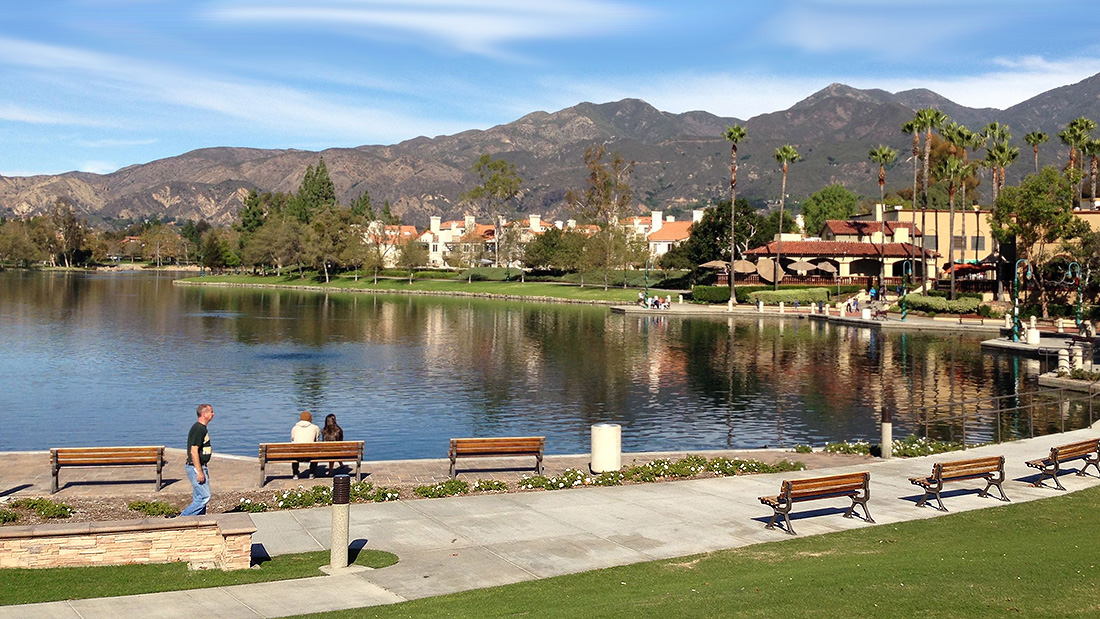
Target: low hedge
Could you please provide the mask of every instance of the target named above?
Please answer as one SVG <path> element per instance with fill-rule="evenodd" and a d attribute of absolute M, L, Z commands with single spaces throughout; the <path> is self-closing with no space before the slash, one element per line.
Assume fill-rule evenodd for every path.
<path fill-rule="evenodd" d="M 792 304 L 796 302 L 803 304 L 810 304 L 819 302 L 828 302 L 830 297 L 829 290 L 822 288 L 807 288 L 803 289 L 796 289 L 773 291 L 764 291 L 756 292 L 751 295 L 753 297 L 752 301 L 760 300 L 766 305 L 777 305 L 781 302 L 788 304 Z"/>
<path fill-rule="evenodd" d="M 730 288 L 727 286 L 695 286 L 692 290 L 692 299 L 694 303 L 709 304 L 719 304 L 728 303 L 730 298 Z M 738 294 L 739 300 L 741 295 Z"/>
<path fill-rule="evenodd" d="M 914 311 L 957 314 L 970 314 L 975 313 L 981 303 L 981 299 L 964 298 L 953 301 L 940 297 L 911 294 L 904 297 L 909 310 Z"/>

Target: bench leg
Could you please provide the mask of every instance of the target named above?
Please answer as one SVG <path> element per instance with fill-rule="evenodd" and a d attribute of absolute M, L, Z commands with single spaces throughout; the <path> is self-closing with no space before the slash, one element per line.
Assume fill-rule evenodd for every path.
<path fill-rule="evenodd" d="M 989 491 L 991 487 L 996 487 L 1000 494 L 1000 500 L 1006 502 L 1010 502 L 1002 487 L 1003 480 L 991 479 L 993 480 L 988 480 L 986 488 L 980 493 L 980 496 L 984 497 L 989 495 Z"/>
<path fill-rule="evenodd" d="M 452 456 L 450 460 L 450 464 L 449 473 L 450 478 L 453 479 L 456 477 L 456 458 Z"/>
<path fill-rule="evenodd" d="M 156 485 L 155 490 L 159 492 L 163 485 L 163 461 L 158 461 L 157 466 L 157 472 Z"/>
<path fill-rule="evenodd" d="M 852 497 L 852 504 L 844 515 L 845 518 L 850 518 L 856 515 L 854 510 L 857 504 L 863 507 L 864 514 L 863 518 L 866 522 L 875 523 L 871 516 L 867 505 L 868 497 L 861 498 L 857 497 Z"/>
<path fill-rule="evenodd" d="M 922 507 L 927 504 L 929 498 L 933 496 L 936 498 L 938 505 L 938 510 L 946 512 L 947 510 L 942 503 L 938 490 L 930 489 L 926 489 L 924 495 L 916 505 L 918 507 Z"/>
<path fill-rule="evenodd" d="M 1048 478 L 1052 479 L 1055 483 L 1055 488 L 1062 490 L 1066 490 L 1061 484 L 1057 477 L 1059 468 L 1056 463 L 1053 467 L 1041 469 L 1041 478 L 1032 484 L 1033 487 L 1047 487 L 1044 482 Z"/>
<path fill-rule="evenodd" d="M 1097 469 L 1097 476 L 1100 477 L 1100 455 L 1095 459 L 1090 459 L 1087 457 L 1084 458 L 1085 464 L 1077 473 L 1078 476 L 1085 476 L 1087 469 L 1090 465 Z"/>
<path fill-rule="evenodd" d="M 776 528 L 775 523 L 778 517 L 782 516 L 786 527 L 781 527 L 787 534 L 794 535 L 796 534 L 790 521 L 789 516 L 790 506 L 789 504 L 785 510 L 779 508 L 773 507 L 773 515 L 765 526 L 765 528 L 770 530 Z"/>
<path fill-rule="evenodd" d="M 361 460 L 357 460 L 356 463 L 356 479 L 357 483 L 362 481 L 361 468 Z"/>
<path fill-rule="evenodd" d="M 51 486 L 51 494 L 55 494 L 58 490 L 59 482 L 58 478 L 59 474 L 59 468 L 54 468 L 52 473 Z"/>
<path fill-rule="evenodd" d="M 265 484 L 266 480 L 265 471 L 266 460 L 261 459 L 260 463 L 259 474 L 259 487 L 262 488 Z"/>
<path fill-rule="evenodd" d="M 535 470 L 536 474 L 540 476 L 544 475 L 543 455 L 540 453 L 537 457 L 536 465 Z"/>

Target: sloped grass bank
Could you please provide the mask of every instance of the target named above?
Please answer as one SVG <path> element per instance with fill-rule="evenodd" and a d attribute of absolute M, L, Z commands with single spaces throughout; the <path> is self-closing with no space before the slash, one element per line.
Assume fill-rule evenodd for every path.
<path fill-rule="evenodd" d="M 885 617 L 1094 617 L 1100 614 L 1100 556 L 1096 551 L 1095 514 L 1100 507 L 1100 487 L 1022 504 L 1013 504 L 892 525 L 870 526 L 833 534 L 784 539 L 730 551 L 646 563 L 414 601 L 392 606 L 313 615 L 309 617 L 493 617 L 516 616 L 565 617 Z"/>
<path fill-rule="evenodd" d="M 328 550 L 280 556 L 262 562 L 252 569 L 227 572 L 219 570 L 189 570 L 185 563 L 40 569 L 0 569 L 0 605 L 8 605 L 141 594 L 215 587 L 321 576 L 320 567 L 329 565 L 330 555 Z M 387 567 L 398 562 L 397 556 L 384 551 L 362 549 L 351 551 L 349 558 L 354 564 L 375 568 Z"/>

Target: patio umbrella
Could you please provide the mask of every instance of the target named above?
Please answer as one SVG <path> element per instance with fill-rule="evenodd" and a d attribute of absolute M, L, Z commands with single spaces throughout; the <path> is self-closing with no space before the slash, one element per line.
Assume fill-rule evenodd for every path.
<path fill-rule="evenodd" d="M 814 270 L 818 267 L 817 266 L 806 261 L 800 260 L 792 263 L 788 266 L 788 270 L 795 271 L 804 272 Z"/>
<path fill-rule="evenodd" d="M 726 268 L 728 264 L 727 262 L 718 260 L 712 260 L 699 265 L 700 268 L 711 268 L 713 269 Z"/>
<path fill-rule="evenodd" d="M 817 268 L 825 272 L 836 274 L 837 270 L 836 268 L 831 262 L 823 261 L 817 264 Z"/>
<path fill-rule="evenodd" d="M 757 269 L 762 279 L 769 282 L 781 281 L 784 274 L 782 267 L 778 265 L 770 258 L 762 258 L 757 263 Z"/>
<path fill-rule="evenodd" d="M 740 259 L 734 262 L 734 272 L 741 274 L 751 274 L 757 272 L 757 265 L 747 260 Z"/>

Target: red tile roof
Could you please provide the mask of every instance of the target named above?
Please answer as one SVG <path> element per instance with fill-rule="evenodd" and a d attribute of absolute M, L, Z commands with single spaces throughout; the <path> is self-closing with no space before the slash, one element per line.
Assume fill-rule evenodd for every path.
<path fill-rule="evenodd" d="M 881 231 L 884 223 L 886 227 L 886 235 L 893 236 L 895 229 L 906 228 L 910 230 L 911 236 L 923 236 L 918 228 L 912 223 L 847 220 L 827 220 L 822 231 L 828 230 L 835 235 L 868 235 Z"/>
<path fill-rule="evenodd" d="M 661 228 L 647 235 L 647 239 L 652 242 L 669 242 L 684 241 L 690 237 L 690 230 L 694 222 L 690 221 L 675 221 L 663 223 Z"/>
<path fill-rule="evenodd" d="M 782 246 L 783 256 L 816 257 L 879 257 L 881 245 L 877 243 L 829 241 L 785 241 Z M 908 243 L 885 243 L 885 256 L 895 258 L 907 257 L 911 255 L 920 256 L 920 249 Z M 765 245 L 746 251 L 746 255 L 775 256 L 777 242 L 773 241 Z M 926 255 L 930 258 L 934 258 L 940 255 L 936 252 L 929 249 Z"/>

